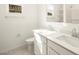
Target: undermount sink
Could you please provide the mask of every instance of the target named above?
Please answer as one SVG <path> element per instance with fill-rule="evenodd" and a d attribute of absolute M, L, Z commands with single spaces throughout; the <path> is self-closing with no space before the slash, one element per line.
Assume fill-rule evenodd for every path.
<path fill-rule="evenodd" d="M 72 37 L 70 36 L 62 35 L 56 38 L 56 39 L 60 40 L 74 47 L 79 48 L 79 39 L 77 38 Z"/>

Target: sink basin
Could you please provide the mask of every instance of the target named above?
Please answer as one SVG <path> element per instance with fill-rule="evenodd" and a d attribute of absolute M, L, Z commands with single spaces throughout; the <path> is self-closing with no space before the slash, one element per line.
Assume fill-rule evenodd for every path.
<path fill-rule="evenodd" d="M 79 39 L 77 38 L 75 38 L 71 36 L 62 35 L 56 38 L 56 39 L 60 40 L 64 42 L 73 46 L 74 47 L 79 48 Z"/>

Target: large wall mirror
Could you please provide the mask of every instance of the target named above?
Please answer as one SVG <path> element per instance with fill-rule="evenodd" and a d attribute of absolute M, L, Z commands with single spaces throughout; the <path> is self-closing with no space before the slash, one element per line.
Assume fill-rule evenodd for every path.
<path fill-rule="evenodd" d="M 59 22 L 72 23 L 76 24 L 79 23 L 79 4 L 49 4 L 51 5 L 47 5 L 47 21 L 50 22 Z"/>
<path fill-rule="evenodd" d="M 65 11 L 66 15 L 65 13 L 66 19 L 66 23 L 75 23 L 75 24 L 79 23 L 79 4 L 65 4 Z"/>
<path fill-rule="evenodd" d="M 63 4 L 49 4 L 51 5 L 47 5 L 47 21 L 52 22 L 63 22 Z"/>

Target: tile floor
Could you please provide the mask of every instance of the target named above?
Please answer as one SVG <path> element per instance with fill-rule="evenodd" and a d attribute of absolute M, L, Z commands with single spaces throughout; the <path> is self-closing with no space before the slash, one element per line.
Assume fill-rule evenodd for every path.
<path fill-rule="evenodd" d="M 0 55 L 34 55 L 34 44 L 33 44 L 26 46 L 26 45 L 19 47 L 15 49 L 9 51 L 5 53 L 1 53 Z"/>

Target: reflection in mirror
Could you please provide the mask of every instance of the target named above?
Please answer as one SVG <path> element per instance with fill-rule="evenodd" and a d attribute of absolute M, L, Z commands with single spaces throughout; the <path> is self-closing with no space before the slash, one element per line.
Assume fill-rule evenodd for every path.
<path fill-rule="evenodd" d="M 66 18 L 66 23 L 72 23 L 76 24 L 79 23 L 79 4 L 65 4 L 65 10 L 66 16 L 65 14 Z"/>
<path fill-rule="evenodd" d="M 47 21 L 50 22 L 63 22 L 63 4 L 49 4 L 51 5 L 47 5 Z"/>

